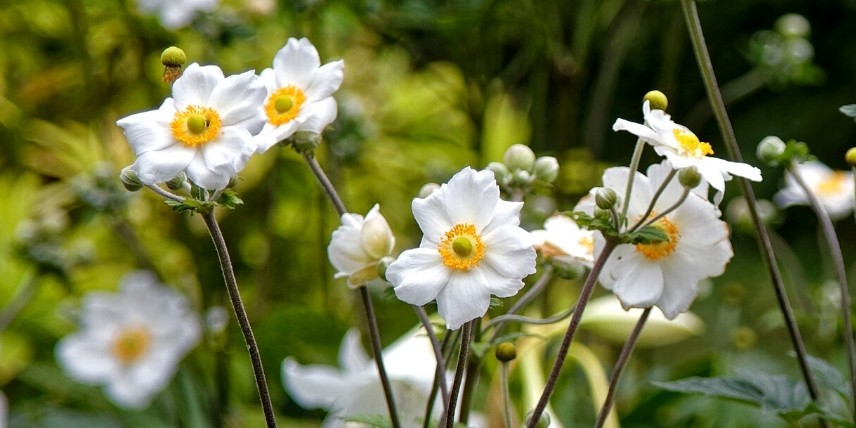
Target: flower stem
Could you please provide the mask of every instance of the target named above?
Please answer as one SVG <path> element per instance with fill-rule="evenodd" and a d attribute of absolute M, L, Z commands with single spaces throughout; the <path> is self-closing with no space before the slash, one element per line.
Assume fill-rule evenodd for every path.
<path fill-rule="evenodd" d="M 850 373 L 851 389 L 853 400 L 851 404 L 851 414 L 856 414 L 853 406 L 856 406 L 856 346 L 854 342 L 850 311 L 851 301 L 849 293 L 845 266 L 839 242 L 832 222 L 825 209 L 816 196 L 811 190 L 803 178 L 798 172 L 794 163 L 790 162 L 787 166 L 788 171 L 808 197 L 811 206 L 814 211 L 827 243 L 829 252 L 835 268 L 841 295 L 841 306 L 843 329 L 843 335 L 846 347 L 848 366 Z"/>
<path fill-rule="evenodd" d="M 511 404 L 509 390 L 509 362 L 503 361 L 500 368 L 500 375 L 501 391 L 503 399 L 504 415 L 505 428 L 512 428 L 511 413 Z"/>
<path fill-rule="evenodd" d="M 542 292 L 553 277 L 553 267 L 550 265 L 546 265 L 543 270 L 541 275 L 536 282 L 521 298 L 516 301 L 502 317 L 505 317 L 514 314 L 530 302 Z M 508 318 L 503 318 L 498 320 L 495 318 L 488 322 L 484 329 L 486 330 L 494 325 L 496 326 L 494 331 L 488 343 L 492 343 L 498 338 L 505 326 Z"/>
<path fill-rule="evenodd" d="M 445 360 L 442 351 L 441 346 L 433 329 L 433 327 L 427 314 L 422 306 L 415 305 L 411 305 L 416 313 L 426 331 L 426 333 L 431 343 L 437 363 L 435 376 L 441 390 L 444 404 L 449 398 L 449 393 L 445 375 Z"/>
<path fill-rule="evenodd" d="M 629 203 L 634 181 L 634 176 L 639 167 L 641 160 L 642 153 L 646 143 L 641 138 L 637 140 L 631 160 L 629 176 L 624 195 L 625 195 L 625 200 L 623 201 L 622 210 L 620 218 L 622 219 L 626 218 L 627 212 L 629 208 Z M 617 224 L 617 228 L 621 226 Z"/>
<path fill-rule="evenodd" d="M 641 227 L 645 227 L 643 225 L 651 214 L 659 198 L 665 190 L 668 185 L 678 172 L 676 169 L 671 169 L 666 178 L 661 184 L 655 192 L 646 210 L 634 226 L 630 228 L 630 232 L 635 231 Z M 634 176 L 630 176 L 629 181 L 633 181 Z M 679 203 L 687 196 L 685 191 L 684 197 Z M 631 174 L 633 174 L 632 170 Z"/>
<path fill-rule="evenodd" d="M 816 400 L 819 396 L 818 388 L 809 369 L 807 353 L 785 290 L 765 224 L 758 213 L 757 202 L 752 187 L 745 178 L 737 177 L 745 198 L 754 224 L 762 254 L 772 282 L 779 306 L 784 318 L 807 388 L 812 399 Z M 721 95 L 719 91 L 709 54 L 706 47 L 696 6 L 694 0 L 681 0 L 681 5 L 699 67 L 712 107 L 729 154 L 734 161 L 743 162 L 742 156 Z"/>
<path fill-rule="evenodd" d="M 157 185 L 152 185 L 146 184 L 146 188 L 147 187 L 159 195 L 168 199 L 178 202 L 183 202 L 185 198 L 182 197 L 165 190 Z"/>
<path fill-rule="evenodd" d="M 454 426 L 455 410 L 459 393 L 465 372 L 468 365 L 467 363 L 469 351 L 469 346 L 472 334 L 472 325 L 474 321 L 469 321 L 462 326 L 461 345 L 456 366 L 456 370 L 451 391 L 450 392 L 449 400 L 445 406 L 446 410 L 445 428 L 451 428 Z"/>
<path fill-rule="evenodd" d="M 217 251 L 222 271 L 232 305 L 234 311 L 247 346 L 252 364 L 260 400 L 268 427 L 277 427 L 274 413 L 259 351 L 253 332 L 242 301 L 226 243 L 212 210 L 202 213 L 202 214 Z"/>
<path fill-rule="evenodd" d="M 313 156 L 305 152 L 302 155 L 318 181 L 320 185 L 327 195 L 339 215 L 345 214 L 347 211 L 345 206 L 334 187 L 314 156 Z"/>
<path fill-rule="evenodd" d="M 431 416 L 438 388 L 441 381 L 438 375 L 442 377 L 444 384 L 446 380 L 445 375 L 445 363 L 436 374 L 426 406 L 423 428 L 430 428 L 431 420 Z M 445 352 L 448 348 L 452 334 L 451 330 L 446 330 L 441 344 L 440 345 L 441 358 L 444 362 L 446 361 Z M 448 396 L 443 396 L 443 406 L 448 402 Z M 444 409 L 443 415 L 446 414 Z"/>
<path fill-rule="evenodd" d="M 596 428 L 599 428 L 603 426 L 613 406 L 615 393 L 619 377 L 629 359 L 635 345 L 653 307 L 648 306 L 642 313 L 637 323 L 623 347 L 615 364 L 610 380 L 609 388 L 606 397 L 597 417 Z"/>
<path fill-rule="evenodd" d="M 557 354 L 557 356 L 546 383 L 545 388 L 530 418 L 528 428 L 535 428 L 549 401 L 549 399 L 556 385 L 558 377 L 568 353 L 570 346 L 581 319 L 584 309 L 590 298 L 598 277 L 606 262 L 610 255 L 617 245 L 616 241 L 611 239 L 607 239 L 584 284 L 577 302 L 567 330 Z"/>

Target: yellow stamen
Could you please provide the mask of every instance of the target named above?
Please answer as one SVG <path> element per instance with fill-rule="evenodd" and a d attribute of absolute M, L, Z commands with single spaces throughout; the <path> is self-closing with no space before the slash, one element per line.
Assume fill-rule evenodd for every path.
<path fill-rule="evenodd" d="M 306 96 L 302 90 L 294 86 L 290 85 L 279 89 L 269 96 L 268 100 L 265 106 L 265 110 L 270 123 L 274 125 L 282 125 L 287 123 L 294 119 L 298 114 L 302 105 L 306 100 Z"/>
<path fill-rule="evenodd" d="M 446 232 L 444 237 L 438 245 L 438 250 L 442 258 L 444 265 L 452 269 L 468 270 L 478 265 L 479 261 L 484 257 L 484 250 L 485 246 L 481 240 L 480 236 L 476 233 L 475 226 L 470 224 L 456 224 L 453 228 Z"/>
<path fill-rule="evenodd" d="M 689 131 L 685 131 L 675 128 L 672 132 L 683 150 L 683 153 L 699 158 L 704 156 L 711 155 L 714 153 L 710 144 L 706 142 L 701 142 L 696 135 Z"/>
<path fill-rule="evenodd" d="M 832 175 L 820 182 L 817 186 L 817 193 L 821 195 L 833 195 L 841 192 L 845 184 L 849 179 L 848 175 L 843 171 L 833 171 Z"/>
<path fill-rule="evenodd" d="M 585 248 L 586 248 L 587 252 L 588 255 L 592 256 L 594 253 L 594 240 L 593 236 L 586 236 L 579 239 L 578 244 Z"/>
<path fill-rule="evenodd" d="M 144 327 L 132 327 L 119 332 L 112 343 L 111 349 L 115 357 L 124 364 L 130 364 L 135 362 L 141 358 L 148 350 L 150 345 L 151 335 L 149 331 Z"/>
<path fill-rule="evenodd" d="M 217 138 L 221 127 L 221 120 L 218 112 L 209 107 L 195 106 L 189 106 L 186 110 L 176 113 L 170 126 L 172 134 L 178 141 L 182 142 L 185 146 L 192 147 L 200 146 Z"/>
<path fill-rule="evenodd" d="M 680 239 L 680 233 L 677 227 L 665 217 L 660 217 L 652 226 L 657 228 L 664 232 L 670 240 L 667 242 L 660 242 L 649 244 L 636 244 L 636 250 L 649 260 L 656 261 L 668 256 L 675 250 L 676 246 Z M 656 216 L 656 213 L 652 213 L 649 218 Z"/>

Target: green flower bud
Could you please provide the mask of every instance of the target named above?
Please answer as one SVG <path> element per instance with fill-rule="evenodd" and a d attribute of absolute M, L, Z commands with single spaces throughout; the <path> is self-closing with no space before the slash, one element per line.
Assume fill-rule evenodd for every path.
<path fill-rule="evenodd" d="M 848 150 L 845 155 L 845 159 L 852 167 L 856 167 L 856 147 L 848 149 Z"/>
<path fill-rule="evenodd" d="M 427 183 L 421 187 L 417 196 L 421 199 L 427 198 L 431 193 L 440 188 L 440 185 L 436 183 Z"/>
<path fill-rule="evenodd" d="M 666 110 L 668 104 L 668 100 L 665 94 L 658 90 L 652 90 L 645 94 L 642 101 L 649 101 L 651 109 L 662 110 Z"/>
<path fill-rule="evenodd" d="M 182 188 L 184 184 L 187 179 L 185 172 L 180 172 L 177 176 L 166 182 L 167 187 L 172 190 L 178 190 Z"/>
<path fill-rule="evenodd" d="M 505 164 L 498 162 L 490 162 L 485 168 L 486 170 L 490 170 L 494 172 L 495 179 L 498 183 L 502 184 L 507 182 L 511 174 Z"/>
<path fill-rule="evenodd" d="M 495 355 L 498 360 L 502 362 L 507 362 L 512 360 L 516 358 L 516 347 L 513 343 L 509 342 L 502 342 L 497 345 L 495 351 Z"/>
<path fill-rule="evenodd" d="M 535 426 L 538 428 L 546 428 L 550 426 L 551 422 L 551 418 L 548 413 L 544 412 L 540 416 L 540 418 Z M 525 416 L 524 421 L 524 425 L 528 426 L 532 418 L 532 413 L 533 415 L 534 410 L 530 410 Z"/>
<path fill-rule="evenodd" d="M 521 144 L 514 144 L 508 148 L 504 155 L 504 164 L 511 170 L 518 169 L 528 171 L 532 168 L 535 160 L 535 154 L 528 146 Z"/>
<path fill-rule="evenodd" d="M 804 16 L 794 13 L 783 15 L 776 20 L 774 27 L 780 34 L 786 37 L 800 37 L 805 38 L 809 36 L 811 28 L 809 21 Z"/>
<path fill-rule="evenodd" d="M 297 132 L 287 139 L 287 140 L 294 148 L 298 153 L 308 152 L 306 153 L 314 154 L 315 149 L 320 145 L 322 139 L 320 134 L 312 132 Z"/>
<path fill-rule="evenodd" d="M 678 174 L 679 182 L 685 187 L 690 189 L 694 188 L 700 184 L 702 177 L 698 170 L 694 165 L 689 167 L 681 169 Z"/>
<path fill-rule="evenodd" d="M 512 175 L 513 181 L 519 185 L 525 186 L 530 185 L 533 178 L 529 172 L 525 170 L 516 170 Z"/>
<path fill-rule="evenodd" d="M 124 187 L 129 191 L 137 191 L 141 189 L 144 185 L 140 180 L 137 174 L 130 166 L 126 166 L 120 173 L 120 179 Z"/>
<path fill-rule="evenodd" d="M 605 210 L 609 210 L 613 208 L 618 201 L 618 197 L 615 191 L 609 188 L 599 188 L 595 194 L 595 198 L 596 206 L 601 209 Z"/>
<path fill-rule="evenodd" d="M 771 165 L 779 162 L 781 155 L 785 152 L 786 146 L 784 142 L 779 138 L 775 136 L 767 136 L 761 141 L 757 147 L 756 154 L 759 160 L 763 162 Z"/>
<path fill-rule="evenodd" d="M 559 170 L 559 164 L 557 158 L 550 156 L 544 156 L 536 159 L 534 166 L 534 171 L 535 177 L 546 182 L 551 183 L 557 178 Z"/>
<path fill-rule="evenodd" d="M 161 57 L 161 61 L 164 66 L 173 67 L 182 67 L 186 62 L 186 56 L 185 52 L 181 49 L 175 46 L 170 46 L 163 51 Z"/>

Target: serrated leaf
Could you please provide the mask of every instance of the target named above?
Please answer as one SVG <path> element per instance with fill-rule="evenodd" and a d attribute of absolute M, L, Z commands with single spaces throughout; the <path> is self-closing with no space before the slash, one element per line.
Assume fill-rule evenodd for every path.
<path fill-rule="evenodd" d="M 230 189 L 225 190 L 217 201 L 219 205 L 231 210 L 236 208 L 237 205 L 242 205 L 243 201 L 239 198 L 235 192 Z"/>
<path fill-rule="evenodd" d="M 840 106 L 839 111 L 846 115 L 850 117 L 856 118 L 856 104 L 852 104 L 848 105 Z"/>
<path fill-rule="evenodd" d="M 341 419 L 346 422 L 353 422 L 365 424 L 371 427 L 380 428 L 391 428 L 392 426 L 390 419 L 388 415 L 357 415 L 353 416 L 349 416 Z"/>
<path fill-rule="evenodd" d="M 735 400 L 759 406 L 761 409 L 781 414 L 805 414 L 811 400 L 805 388 L 804 384 L 784 375 L 773 375 L 751 372 L 744 372 L 738 377 L 689 378 L 672 382 L 652 382 L 655 386 L 672 391 L 687 393 L 699 393 L 711 396 Z"/>
<path fill-rule="evenodd" d="M 808 355 L 808 361 L 809 367 L 816 376 L 819 383 L 823 385 L 831 388 L 848 401 L 851 397 L 852 391 L 849 383 L 838 369 L 821 359 Z"/>

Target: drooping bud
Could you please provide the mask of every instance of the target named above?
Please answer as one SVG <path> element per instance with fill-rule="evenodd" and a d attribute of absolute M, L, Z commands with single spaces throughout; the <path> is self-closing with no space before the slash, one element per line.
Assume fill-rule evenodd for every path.
<path fill-rule="evenodd" d="M 665 94 L 658 90 L 652 90 L 645 94 L 642 101 L 649 101 L 651 110 L 666 110 L 668 104 L 668 100 Z"/>
<path fill-rule="evenodd" d="M 551 418 L 549 414 L 544 411 L 540 416 L 538 421 L 536 425 L 535 424 L 536 428 L 546 428 L 550 426 L 551 422 Z M 525 416 L 524 421 L 524 425 L 528 426 L 532 418 L 533 410 L 530 410 Z"/>
<path fill-rule="evenodd" d="M 534 164 L 534 173 L 536 178 L 546 182 L 551 183 L 558 177 L 559 167 L 558 161 L 555 157 L 549 156 L 544 156 L 537 158 Z"/>
<path fill-rule="evenodd" d="M 679 181 L 681 185 L 689 189 L 695 188 L 701 183 L 702 177 L 698 170 L 694 165 L 689 167 L 681 169 L 678 174 Z"/>
<path fill-rule="evenodd" d="M 166 182 L 167 187 L 172 190 L 178 190 L 182 188 L 187 179 L 185 172 L 181 172 L 170 180 Z"/>
<path fill-rule="evenodd" d="M 180 77 L 182 73 L 182 67 L 186 62 L 186 53 L 181 49 L 174 46 L 170 46 L 162 52 L 161 61 L 165 68 L 162 79 L 167 83 L 172 83 Z"/>
<path fill-rule="evenodd" d="M 440 188 L 440 185 L 436 183 L 427 183 L 421 187 L 417 196 L 421 199 L 427 198 L 431 193 Z"/>
<path fill-rule="evenodd" d="M 514 144 L 506 150 L 504 157 L 504 163 L 510 170 L 521 169 L 519 170 L 529 171 L 533 166 L 535 159 L 535 154 L 528 146 L 521 144 Z"/>
<path fill-rule="evenodd" d="M 609 210 L 613 208 L 617 202 L 618 197 L 615 191 L 609 188 L 599 188 L 595 194 L 595 198 L 596 206 L 601 209 L 605 210 Z"/>
<path fill-rule="evenodd" d="M 846 151 L 845 159 L 849 165 L 853 166 L 851 167 L 856 167 L 856 147 L 855 147 L 848 149 L 847 153 Z"/>
<path fill-rule="evenodd" d="M 497 345 L 495 351 L 495 355 L 498 360 L 502 362 L 507 362 L 512 360 L 516 358 L 516 347 L 513 343 L 509 342 L 502 342 Z"/>
<path fill-rule="evenodd" d="M 130 166 L 126 166 L 120 173 L 120 179 L 124 187 L 129 191 L 137 191 L 141 189 L 144 185 L 140 180 L 137 174 Z"/>
<path fill-rule="evenodd" d="M 773 165 L 781 161 L 780 157 L 786 151 L 786 145 L 779 137 L 773 136 L 767 136 L 761 141 L 757 147 L 756 152 L 758 159 L 767 164 Z"/>

